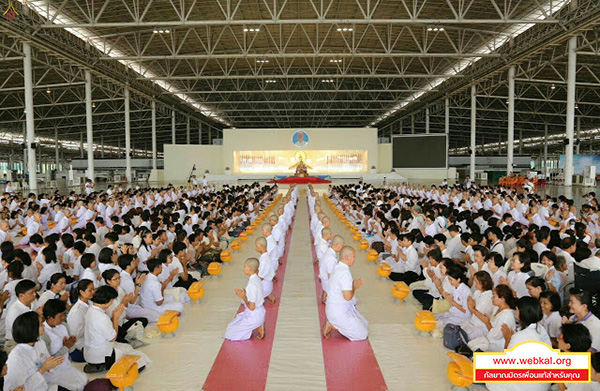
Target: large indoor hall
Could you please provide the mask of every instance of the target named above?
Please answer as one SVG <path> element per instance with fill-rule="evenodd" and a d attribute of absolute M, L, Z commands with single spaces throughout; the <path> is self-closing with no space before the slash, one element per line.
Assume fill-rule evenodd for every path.
<path fill-rule="evenodd" d="M 600 0 L 0 0 L 0 391 L 298 391 L 600 391 L 600 131 Z"/>

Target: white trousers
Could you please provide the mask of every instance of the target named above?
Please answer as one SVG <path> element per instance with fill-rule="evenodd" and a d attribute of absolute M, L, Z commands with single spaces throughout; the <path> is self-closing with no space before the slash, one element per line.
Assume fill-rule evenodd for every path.
<path fill-rule="evenodd" d="M 261 306 L 252 311 L 246 307 L 244 311 L 236 315 L 236 316 L 228 325 L 224 338 L 232 341 L 238 341 L 247 340 L 251 337 L 252 331 L 264 324 L 265 316 L 266 312 L 264 306 Z"/>
<path fill-rule="evenodd" d="M 368 329 L 369 323 L 358 311 L 352 300 L 351 302 L 339 304 L 334 304 L 326 303 L 326 315 L 328 320 L 340 333 L 351 341 L 358 341 L 367 339 L 368 335 Z"/>

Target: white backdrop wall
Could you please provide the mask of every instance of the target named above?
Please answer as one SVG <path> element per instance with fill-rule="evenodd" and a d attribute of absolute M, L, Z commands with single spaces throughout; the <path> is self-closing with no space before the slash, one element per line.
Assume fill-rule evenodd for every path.
<path fill-rule="evenodd" d="M 196 164 L 196 174 L 198 178 L 201 178 L 207 168 L 211 174 L 223 174 L 224 170 L 222 152 L 222 146 L 214 145 L 164 145 L 164 181 L 178 181 L 187 180 L 192 167 Z"/>
<path fill-rule="evenodd" d="M 233 151 L 289 150 L 367 150 L 368 168 L 378 165 L 377 128 L 285 128 L 275 129 L 224 129 L 223 134 L 223 168 L 228 167 L 233 168 L 234 160 Z M 292 141 L 293 134 L 299 130 L 305 131 L 309 137 L 309 142 L 305 147 L 299 148 L 295 147 Z"/>

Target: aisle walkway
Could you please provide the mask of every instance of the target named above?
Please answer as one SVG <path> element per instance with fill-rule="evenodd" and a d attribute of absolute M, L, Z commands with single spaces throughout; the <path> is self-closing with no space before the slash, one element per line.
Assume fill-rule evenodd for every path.
<path fill-rule="evenodd" d="M 287 275 L 281 299 L 281 305 L 267 383 L 267 390 L 278 391 L 288 390 L 293 391 L 301 390 L 305 391 L 326 390 L 324 365 L 320 339 L 320 329 L 313 278 L 312 259 L 308 226 L 308 208 L 306 202 L 305 191 L 301 191 L 296 212 L 296 223 L 290 246 L 290 255 L 288 259 Z"/>

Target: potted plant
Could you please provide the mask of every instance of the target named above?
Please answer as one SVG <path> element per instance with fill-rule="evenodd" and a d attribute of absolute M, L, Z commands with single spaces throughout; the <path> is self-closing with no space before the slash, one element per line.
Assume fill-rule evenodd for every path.
<path fill-rule="evenodd" d="M 377 173 L 377 169 L 376 166 L 372 165 L 374 166 L 371 166 L 371 173 L 375 174 Z"/>
<path fill-rule="evenodd" d="M 230 167 L 226 167 L 225 170 L 225 174 L 230 175 L 231 173 Z"/>

